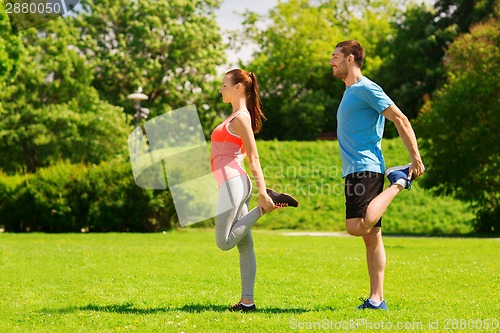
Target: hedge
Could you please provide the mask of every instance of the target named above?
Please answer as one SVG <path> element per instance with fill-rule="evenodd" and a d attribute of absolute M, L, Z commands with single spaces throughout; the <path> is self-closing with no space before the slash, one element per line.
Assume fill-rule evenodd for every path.
<path fill-rule="evenodd" d="M 62 161 L 52 166 L 38 170 L 35 174 L 17 175 L 12 176 L 0 173 L 0 224 L 6 231 L 15 232 L 35 231 L 44 232 L 122 232 L 126 231 L 141 232 L 150 232 L 171 229 L 178 223 L 170 192 L 166 190 L 146 190 L 137 186 L 134 180 L 129 162 L 111 161 L 97 165 L 72 164 Z"/>

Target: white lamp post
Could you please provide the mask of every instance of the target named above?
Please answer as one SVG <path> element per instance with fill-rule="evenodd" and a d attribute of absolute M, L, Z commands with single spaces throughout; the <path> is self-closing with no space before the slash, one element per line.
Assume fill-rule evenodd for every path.
<path fill-rule="evenodd" d="M 134 107 L 136 111 L 134 115 L 135 119 L 135 124 L 136 130 L 135 139 L 134 156 L 134 160 L 137 160 L 138 156 L 138 129 L 140 117 L 146 119 L 150 113 L 149 109 L 145 108 L 141 108 L 140 102 L 144 100 L 148 100 L 148 96 L 142 93 L 142 89 L 140 86 L 137 91 L 127 96 L 128 99 L 134 101 Z"/>

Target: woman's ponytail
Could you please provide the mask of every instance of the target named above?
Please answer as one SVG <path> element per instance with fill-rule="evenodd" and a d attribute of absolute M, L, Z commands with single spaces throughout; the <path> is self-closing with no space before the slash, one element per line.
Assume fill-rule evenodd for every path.
<path fill-rule="evenodd" d="M 252 129 L 254 133 L 258 133 L 262 127 L 262 119 L 266 119 L 262 111 L 261 106 L 261 102 L 259 94 L 259 90 L 257 78 L 253 72 L 247 72 L 241 69 L 234 69 L 226 73 L 231 75 L 231 79 L 234 84 L 242 83 L 245 88 L 246 96 L 246 105 L 251 117 Z"/>
<path fill-rule="evenodd" d="M 258 133 L 262 127 L 262 119 L 266 119 L 262 111 L 257 79 L 253 72 L 248 72 L 251 79 L 251 84 L 248 95 L 246 104 L 249 111 L 251 115 L 252 121 L 252 128 L 254 133 Z"/>

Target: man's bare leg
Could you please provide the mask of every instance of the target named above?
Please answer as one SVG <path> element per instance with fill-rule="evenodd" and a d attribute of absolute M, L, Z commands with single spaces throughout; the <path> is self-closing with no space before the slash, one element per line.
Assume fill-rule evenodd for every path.
<path fill-rule="evenodd" d="M 383 301 L 384 299 L 383 294 L 384 278 L 386 262 L 386 257 L 384 245 L 382 239 L 381 227 L 374 227 L 370 233 L 363 236 L 366 248 L 366 256 L 370 281 L 370 299 L 374 301 Z"/>
<path fill-rule="evenodd" d="M 367 208 L 366 213 L 364 218 L 352 218 L 346 220 L 346 229 L 348 233 L 354 236 L 363 236 L 369 234 L 374 226 L 380 219 L 396 196 L 405 188 L 398 184 L 393 184 L 381 193 L 370 202 Z"/>

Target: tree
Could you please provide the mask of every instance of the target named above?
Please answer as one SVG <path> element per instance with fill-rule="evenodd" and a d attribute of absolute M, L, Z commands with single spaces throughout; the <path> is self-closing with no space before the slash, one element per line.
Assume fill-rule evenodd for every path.
<path fill-rule="evenodd" d="M 21 42 L 18 36 L 11 33 L 11 30 L 8 17 L 6 13 L 3 1 L 0 7 L 0 81 L 7 80 L 14 76 L 21 53 Z"/>
<path fill-rule="evenodd" d="M 83 9 L 72 20 L 79 31 L 80 39 L 77 46 L 92 65 L 94 74 L 92 84 L 97 90 L 102 98 L 114 105 L 121 106 L 131 115 L 135 112 L 126 96 L 141 86 L 144 93 L 149 94 L 149 100 L 142 104 L 150 109 L 152 116 L 191 104 L 200 106 L 202 122 L 210 130 L 214 118 L 217 114 L 215 108 L 219 99 L 217 91 L 220 83 L 215 81 L 216 67 L 225 61 L 224 49 L 215 18 L 215 9 L 219 6 L 220 0 L 169 0 L 147 1 L 112 0 L 81 0 Z"/>
<path fill-rule="evenodd" d="M 135 112 L 126 96 L 141 85 L 151 98 L 144 106 L 150 107 L 153 116 L 189 104 L 199 105 L 200 117 L 207 135 L 212 129 L 219 101 L 215 66 L 224 61 L 223 49 L 213 11 L 220 1 L 214 0 L 188 0 L 146 2 L 114 1 L 82 1 L 83 9 L 70 16 L 54 20 L 40 26 L 19 33 L 23 55 L 16 75 L 11 75 L 13 84 L 3 84 L 0 94 L 0 147 L 3 153 L 0 159 L 0 165 L 5 171 L 12 172 L 21 169 L 33 172 L 39 167 L 53 163 L 56 159 L 68 159 L 73 162 L 98 163 L 124 152 L 130 129 L 121 105 L 129 114 Z M 5 19 L 2 15 L 2 36 L 13 38 Z"/>
<path fill-rule="evenodd" d="M 263 128 L 262 137 L 266 139 L 289 139 L 308 140 L 313 139 L 321 132 L 336 132 L 336 111 L 345 88 L 342 81 L 334 79 L 328 64 L 335 45 L 344 39 L 358 39 L 365 48 L 368 55 L 364 68 L 365 74 L 374 73 L 382 62 L 383 54 L 375 52 L 377 45 L 393 33 L 389 22 L 399 12 L 394 1 L 321 1 L 291 0 L 287 2 L 280 2 L 269 14 L 270 23 L 263 29 L 258 28 L 259 16 L 248 11 L 245 16 L 245 32 L 243 40 L 235 39 L 235 44 L 242 44 L 250 40 L 257 43 L 260 49 L 254 54 L 254 59 L 245 67 L 257 74 L 260 82 L 263 103 L 268 120 Z"/>
<path fill-rule="evenodd" d="M 460 34 L 469 32 L 470 27 L 475 24 L 492 18 L 499 17 L 495 7 L 498 6 L 498 1 L 494 0 L 437 0 L 434 6 L 436 10 L 435 23 L 439 29 L 445 29 L 451 26 L 456 26 L 457 35 Z"/>
<path fill-rule="evenodd" d="M 493 20 L 487 23 L 477 25 L 471 28 L 471 33 L 462 35 L 454 41 L 446 55 L 446 65 L 448 81 L 425 106 L 419 120 L 424 158 L 429 168 L 423 180 L 423 184 L 441 194 L 450 194 L 462 200 L 470 202 L 476 213 L 475 228 L 481 232 L 500 232 L 500 152 L 500 143 L 498 139 L 498 129 L 500 125 L 498 114 L 498 107 L 500 100 L 500 64 L 497 57 L 500 51 L 500 27 L 499 20 Z"/>
<path fill-rule="evenodd" d="M 443 63 L 446 50 L 456 37 L 460 34 L 468 32 L 470 25 L 495 16 L 494 6 L 495 0 L 440 0 L 435 2 L 434 9 L 424 5 L 414 6 L 409 6 L 403 18 L 395 23 L 395 38 L 388 39 L 385 47 L 390 50 L 390 55 L 383 63 L 377 76 L 380 80 L 381 85 L 410 119 L 416 118 L 425 102 L 435 90 L 439 89 L 446 81 L 445 69 Z M 392 135 L 396 135 L 395 127 L 391 126 L 392 130 Z"/>
<path fill-rule="evenodd" d="M 444 45 L 450 34 L 448 31 L 439 31 L 433 21 L 435 14 L 424 5 L 409 7 L 403 19 L 396 26 L 394 38 L 388 40 L 386 46 L 390 51 L 390 55 L 381 66 L 377 76 L 385 90 L 410 119 L 416 118 L 426 99 L 438 88 L 444 83 L 445 79 L 444 69 L 442 65 L 442 59 L 444 55 Z M 398 135 L 394 127 L 389 136 Z"/>
<path fill-rule="evenodd" d="M 77 31 L 70 26 L 61 18 L 49 22 L 38 28 L 33 28 L 19 33 L 20 45 L 20 55 L 15 75 L 11 74 L 9 82 L 0 82 L 0 151 L 0 167 L 7 172 L 14 172 L 20 170 L 35 172 L 39 167 L 48 165 L 59 159 L 65 159 L 76 162 L 98 163 L 124 152 L 127 134 L 130 130 L 122 110 L 99 99 L 96 90 L 90 86 L 92 74 L 85 58 L 80 55 L 76 47 Z M 3 27 L 2 36 L 13 38 L 11 33 Z"/>

